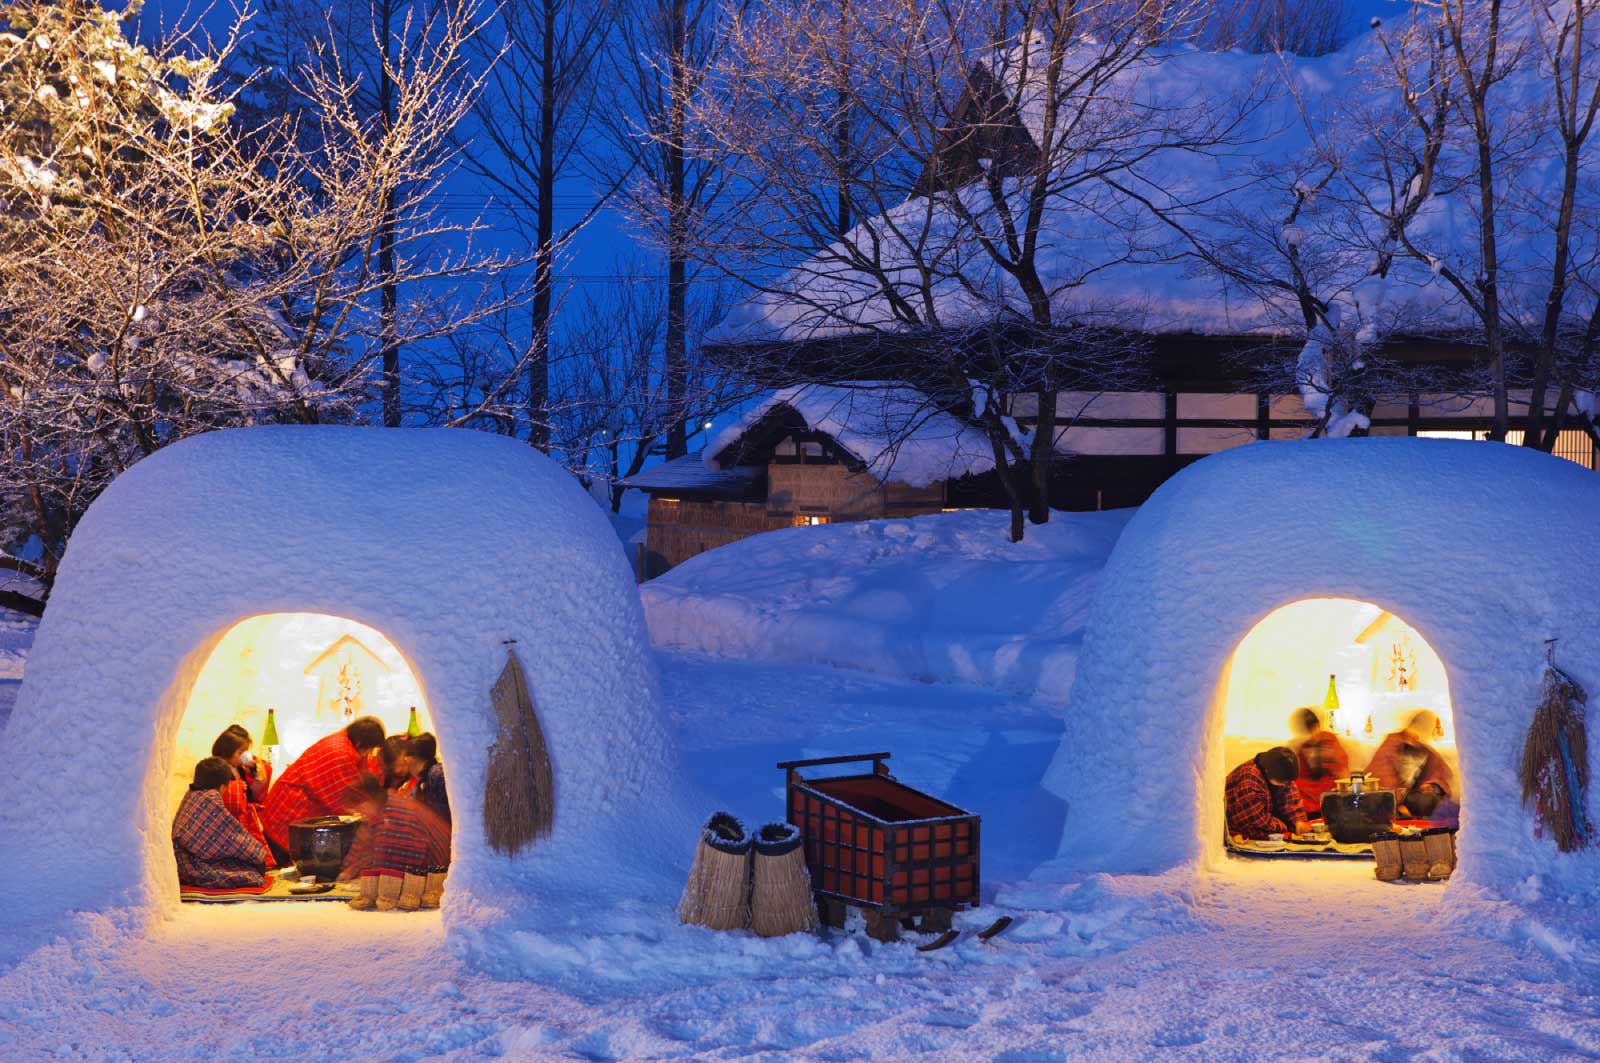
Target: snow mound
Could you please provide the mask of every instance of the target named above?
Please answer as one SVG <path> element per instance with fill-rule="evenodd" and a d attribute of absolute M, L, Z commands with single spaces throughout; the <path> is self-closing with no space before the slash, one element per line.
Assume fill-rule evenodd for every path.
<path fill-rule="evenodd" d="M 1071 689 L 1088 602 L 1098 573 L 1131 511 L 1055 514 L 1046 526 L 1029 526 L 1023 543 L 1008 542 L 1009 514 L 997 511 L 965 511 L 903 519 L 844 523 L 767 532 L 698 555 L 641 588 L 652 639 L 659 646 L 724 656 L 823 663 L 918 681 L 971 683 L 1063 705 Z"/>
<path fill-rule="evenodd" d="M 27 663 L 26 679 L 1 742 L 9 768 L 0 781 L 0 896 L 9 923 L 47 922 L 72 909 L 160 911 L 178 903 L 166 785 L 174 769 L 175 738 L 195 676 L 224 634 L 245 617 L 278 612 L 324 612 L 376 627 L 404 654 L 424 689 L 447 768 L 455 831 L 445 921 L 453 929 L 538 922 L 561 896 L 670 897 L 689 858 L 676 841 L 693 835 L 673 745 L 662 720 L 657 677 L 631 573 L 602 512 L 565 471 L 523 444 L 475 432 L 269 427 L 211 433 L 166 448 L 118 478 L 90 509 L 74 535 Z M 508 642 L 523 662 L 556 775 L 554 832 L 512 856 L 490 852 L 483 833 L 487 756 L 500 728 L 488 693 L 505 664 Z M 80 734 L 106 754 L 89 763 Z"/>
<path fill-rule="evenodd" d="M 1163 871 L 1220 851 L 1223 781 L 1221 692 L 1232 652 L 1253 626 L 1276 608 L 1304 598 L 1350 598 L 1379 605 L 1415 627 L 1439 654 L 1449 675 L 1463 792 L 1459 879 L 1512 893 L 1533 876 L 1547 897 L 1584 889 L 1600 875 L 1600 850 L 1566 855 L 1536 834 L 1534 819 L 1521 802 L 1518 763 L 1545 667 L 1546 639 L 1559 636 L 1558 662 L 1591 692 L 1600 691 L 1600 611 L 1586 577 L 1594 528 L 1600 524 L 1600 478 L 1569 462 L 1519 447 L 1477 442 L 1385 438 L 1299 443 L 1259 443 L 1204 458 L 1165 483 L 1130 521 L 1107 562 L 1090 609 L 1078 675 L 1059 753 L 1045 777 L 1045 787 L 1068 804 L 1057 867 L 1086 871 Z M 1600 743 L 1590 742 L 1590 774 L 1600 773 Z"/>

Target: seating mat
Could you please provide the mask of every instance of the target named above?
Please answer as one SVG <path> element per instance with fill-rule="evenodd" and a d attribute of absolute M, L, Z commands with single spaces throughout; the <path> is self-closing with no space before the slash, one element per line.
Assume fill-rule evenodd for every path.
<path fill-rule="evenodd" d="M 1249 856 L 1339 858 L 1372 858 L 1371 843 L 1341 843 L 1330 839 L 1324 842 L 1304 842 L 1284 840 L 1251 840 L 1230 833 L 1226 837 L 1226 847 L 1229 851 Z M 1411 833 L 1433 826 L 1428 820 L 1396 820 L 1393 826 L 1401 833 Z"/>
<path fill-rule="evenodd" d="M 268 872 L 268 881 L 260 887 L 243 887 L 231 889 L 215 889 L 180 885 L 180 899 L 185 902 L 208 903 L 268 902 L 289 901 L 295 902 L 316 901 L 348 901 L 359 894 L 359 886 L 357 882 L 337 883 L 332 891 L 313 894 L 296 894 L 289 891 L 302 884 L 298 881 L 284 877 L 277 871 Z"/>

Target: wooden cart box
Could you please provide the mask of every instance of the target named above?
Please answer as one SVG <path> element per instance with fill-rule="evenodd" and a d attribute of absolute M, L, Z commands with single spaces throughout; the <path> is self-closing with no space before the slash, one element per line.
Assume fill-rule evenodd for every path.
<path fill-rule="evenodd" d="M 870 909 L 878 922 L 923 914 L 926 927 L 947 928 L 950 913 L 964 906 L 977 906 L 979 890 L 980 817 L 901 783 L 889 774 L 884 762 L 891 754 L 883 753 L 782 762 L 778 767 L 787 771 L 787 816 L 800 831 L 813 888 L 826 919 L 831 901 Z M 800 768 L 871 760 L 873 772 L 807 780 L 800 775 Z"/>

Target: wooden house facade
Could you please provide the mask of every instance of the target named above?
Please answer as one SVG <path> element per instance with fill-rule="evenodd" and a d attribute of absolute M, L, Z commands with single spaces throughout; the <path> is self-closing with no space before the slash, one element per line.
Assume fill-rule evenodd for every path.
<path fill-rule="evenodd" d="M 962 475 L 970 470 L 953 463 L 952 476 L 911 484 L 895 477 L 891 468 L 880 475 L 870 467 L 870 456 L 853 451 L 834 434 L 816 427 L 795 406 L 779 403 L 715 449 L 709 458 L 704 450 L 649 468 L 625 482 L 648 496 L 647 521 L 638 571 L 647 580 L 700 553 L 761 532 L 790 527 L 939 513 L 951 505 L 951 483 L 956 482 L 955 498 L 969 500 L 982 476 Z"/>

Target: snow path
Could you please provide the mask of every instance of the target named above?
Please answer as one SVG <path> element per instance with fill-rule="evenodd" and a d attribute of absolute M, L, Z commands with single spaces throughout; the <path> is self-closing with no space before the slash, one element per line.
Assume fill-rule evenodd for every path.
<path fill-rule="evenodd" d="M 978 689 L 893 683 L 855 672 L 664 656 L 664 685 L 689 768 L 714 797 L 753 817 L 777 814 L 777 756 L 893 748 L 895 771 L 912 783 L 974 805 L 986 818 L 986 891 L 1023 910 L 1016 926 L 992 945 L 968 939 L 931 956 L 851 936 L 817 959 L 739 951 L 736 938 L 674 931 L 655 947 L 673 959 L 628 978 L 500 982 L 466 970 L 446 947 L 438 916 L 359 916 L 335 905 L 185 909 L 143 938 L 96 917 L 85 935 L 43 946 L 0 975 L 0 1060 L 184 1063 L 235 1058 L 390 1061 L 691 1059 L 698 1060 L 974 1060 L 1281 1059 L 1478 1061 L 1600 1058 L 1600 967 L 1563 962 L 1503 925 L 1508 908 L 1439 887 L 1380 885 L 1367 864 L 1231 861 L 1217 874 L 1093 880 L 1073 890 L 1016 883 L 1042 852 L 1025 844 L 1026 826 L 1051 835 L 1054 810 L 1036 791 L 1059 721 L 1041 708 Z"/>

